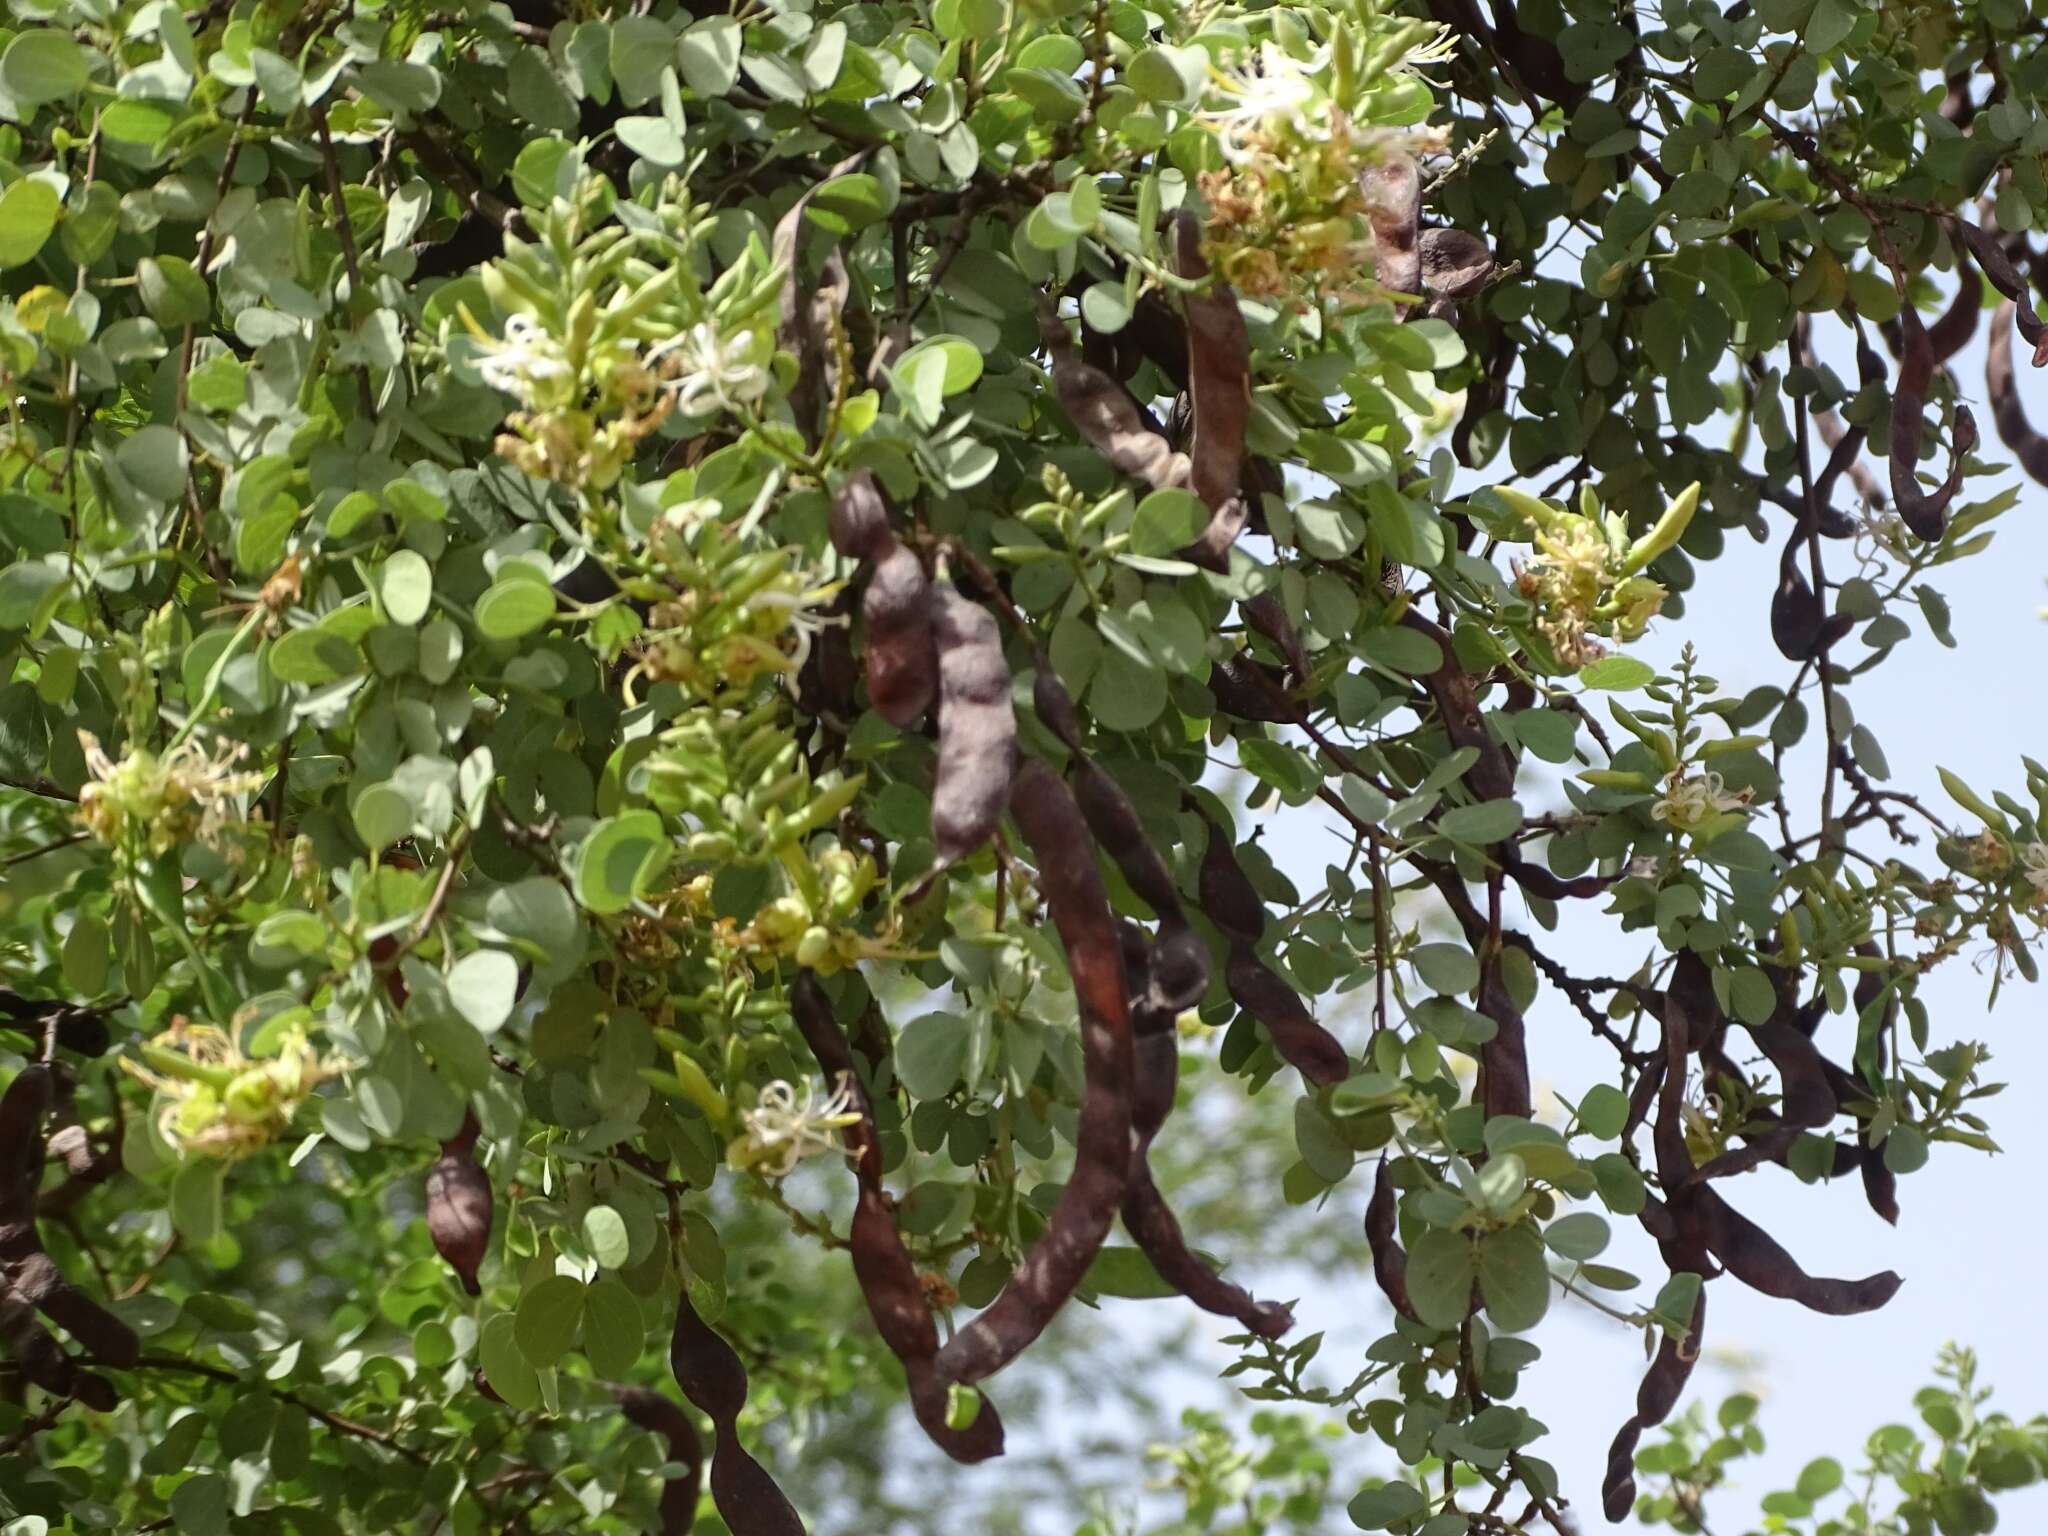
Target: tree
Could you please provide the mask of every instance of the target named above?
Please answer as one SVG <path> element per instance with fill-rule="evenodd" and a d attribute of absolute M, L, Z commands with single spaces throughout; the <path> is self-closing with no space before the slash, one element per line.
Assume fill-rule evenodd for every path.
<path fill-rule="evenodd" d="M 2042 203 L 2039 24 L 2019 4 L 1431 5 L 885 0 L 860 5 L 22 0 L 0 53 L 0 345 L 9 386 L 0 465 L 0 941 L 8 1080 L 0 1105 L 0 1494 L 15 1531 L 630 1531 L 956 1528 L 891 1473 L 896 1407 L 956 1461 L 994 1458 L 1050 1377 L 1008 1370 L 1060 1318 L 1060 1372 L 1151 1392 L 1117 1329 L 1073 1333 L 1077 1297 L 1181 1298 L 1236 1325 L 1259 1456 L 1202 1414 L 1164 1458 L 1186 1531 L 1318 1529 L 1341 1501 L 1357 1525 L 1439 1536 L 1631 1514 L 1693 1530 L 1724 1464 L 1761 1443 L 1741 1399 L 1673 1421 L 1720 1284 L 1827 1313 L 1881 1307 L 1898 1277 L 1850 1279 L 1742 1215 L 1742 1178 L 1769 1164 L 1886 1216 L 1929 1155 L 1992 1149 L 1985 1048 L 1928 1017 L 1921 978 L 1962 954 L 2030 980 L 2048 894 L 2048 769 L 2027 760 L 2004 788 L 1897 789 L 1855 691 L 1902 644 L 1950 643 L 1938 568 L 1981 551 L 2016 493 L 1986 461 L 1954 361 L 1982 325 L 1995 427 L 2027 471 L 2048 478 L 2017 393 L 2011 335 L 2048 359 L 2030 292 Z M 1981 1531 L 2048 1455 L 2043 1428 L 1986 1415 L 1962 1356 L 1905 1428 L 1870 1442 L 1897 1511 L 1867 1489 L 1826 1530 Z M 1597 1497 L 1558 1475 L 1516 1385 L 1560 1296 L 1640 1328 L 1655 1351 Z M 1362 1360 L 1332 1361 L 1218 1261 L 1361 1218 L 1391 1326 Z M 1660 672 L 1629 651 L 1742 531 L 1783 547 L 1775 584 Z M 1547 1118 L 1530 1090 L 1536 1009 L 1610 1046 L 1610 1078 Z M 1082 1469 L 985 1471 L 988 1530 L 1090 1518 Z M 1786 681 L 1735 698 L 1713 680 L 1716 630 L 1767 616 Z M 1176 1213 L 1179 1173 L 1238 1136 L 1271 1185 Z M 1600 1261 L 1614 1219 L 1642 1224 L 1667 1270 L 1649 1286 Z M 1298 889 L 1268 845 L 1310 832 L 1342 840 L 1318 889 Z M 1559 924 L 1608 934 L 1616 975 L 1575 974 L 1548 952 Z M 1819 1461 L 1766 1515 L 1801 1520 L 1843 1480 Z"/>

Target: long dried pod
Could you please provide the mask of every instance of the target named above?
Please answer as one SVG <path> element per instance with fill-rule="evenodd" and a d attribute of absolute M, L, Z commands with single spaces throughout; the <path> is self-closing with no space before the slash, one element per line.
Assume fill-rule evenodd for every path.
<path fill-rule="evenodd" d="M 1232 999 L 1264 1027 L 1281 1057 L 1312 1083 L 1322 1087 L 1343 1081 L 1350 1073 L 1350 1062 L 1341 1044 L 1315 1021 L 1297 992 L 1260 960 L 1253 947 L 1266 927 L 1266 909 L 1232 852 L 1227 833 L 1212 822 L 1197 882 L 1203 910 L 1229 943 L 1224 979 Z"/>
<path fill-rule="evenodd" d="M 41 1130 L 54 1093 L 48 1068 L 33 1063 L 18 1074 L 0 1099 L 0 1340 L 27 1380 L 58 1396 L 76 1397 L 98 1412 L 112 1411 L 120 1397 L 104 1378 L 79 1368 L 35 1315 L 38 1311 L 72 1335 L 90 1360 L 116 1367 L 131 1367 L 139 1356 L 139 1339 L 126 1323 L 69 1284 L 43 1249 L 37 1227 L 37 1196 L 47 1148 Z"/>
<path fill-rule="evenodd" d="M 748 1382 L 744 1367 L 729 1343 L 701 1319 L 684 1293 L 680 1294 L 671 1347 L 671 1368 L 686 1398 L 712 1420 L 714 1439 L 709 1479 L 714 1505 L 734 1536 L 806 1536 L 802 1519 L 777 1484 L 744 1447 L 736 1427 L 747 1398 Z"/>
<path fill-rule="evenodd" d="M 949 863 L 969 856 L 989 839 L 1001 819 L 1017 760 L 1016 725 L 1011 696 L 1011 678 L 994 615 L 948 584 L 936 589 L 933 627 L 939 673 L 938 751 L 932 802 L 932 833 L 940 856 Z"/>
<path fill-rule="evenodd" d="M 1884 1161 L 1882 1147 L 1858 1140 L 1862 1155 L 1859 1170 L 1867 1203 L 1873 1211 L 1888 1223 L 1896 1225 L 1899 1215 L 1896 1176 Z M 1880 991 L 1884 984 L 1876 972 L 1859 972 L 1853 995 L 1859 1020 L 1877 1004 Z M 1895 992 L 1885 998 L 1883 1027 L 1876 1032 L 1878 1057 L 1874 1068 L 1883 1070 L 1883 1042 L 1890 1037 L 1892 1016 L 1899 1004 Z M 1875 1102 L 1880 1098 L 1860 1069 L 1853 1082 L 1858 1091 L 1854 1098 Z M 1859 951 L 1874 957 L 1880 953 L 1875 944 L 1867 941 L 1858 946 Z"/>
<path fill-rule="evenodd" d="M 1079 1120 L 1074 1167 L 1044 1231 L 995 1301 L 940 1349 L 939 1373 L 949 1381 L 971 1383 L 987 1378 L 1033 1342 L 1083 1279 L 1121 1205 L 1130 1161 L 1132 1045 L 1121 945 L 1084 819 L 1066 785 L 1045 764 L 1029 759 L 1014 777 L 1011 812 L 1038 865 L 1039 882 L 1068 960 L 1077 1002 L 1086 1084 Z"/>
<path fill-rule="evenodd" d="M 1715 1258 L 1736 1278 L 1766 1295 L 1798 1303 L 1814 1311 L 1832 1315 L 1852 1315 L 1874 1310 L 1889 1301 L 1902 1283 L 1901 1276 L 1886 1270 L 1855 1281 L 1811 1276 L 1763 1229 L 1733 1209 L 1714 1189 L 1701 1183 L 1688 1191 L 1684 1199 L 1697 1210 L 1705 1239 Z"/>
<path fill-rule="evenodd" d="M 1373 236 L 1377 283 L 1389 294 L 1398 297 L 1414 297 L 1422 294 L 1422 262 L 1419 239 L 1420 200 L 1421 194 L 1419 170 L 1411 157 L 1390 149 L 1382 160 L 1364 172 L 1363 184 Z M 1409 306 L 1397 305 L 1397 312 L 1405 319 Z"/>
<path fill-rule="evenodd" d="M 890 723 L 907 728 L 930 706 L 938 688 L 938 668 L 933 636 L 932 586 L 917 555 L 898 541 L 891 526 L 886 499 L 871 474 L 864 471 L 848 479 L 834 496 L 829 525 L 834 545 L 843 555 L 863 561 L 871 573 L 861 603 L 864 634 L 863 662 L 872 706 Z"/>
<path fill-rule="evenodd" d="M 1636 1411 L 1621 1427 L 1611 1445 L 1602 1490 L 1603 1510 L 1610 1522 L 1619 1522 L 1628 1516 L 1635 1502 L 1634 1453 L 1643 1431 L 1662 1422 L 1675 1407 L 1698 1356 L 1698 1343 L 1704 1326 L 1706 1299 L 1704 1287 L 1698 1295 L 1684 1344 L 1670 1334 L 1663 1335 L 1653 1361 L 1639 1385 Z"/>
<path fill-rule="evenodd" d="M 1238 719 L 1266 723 L 1292 723 L 1296 714 L 1286 706 L 1283 684 L 1252 657 L 1241 652 L 1217 660 L 1212 664 L 1207 685 L 1222 712 Z"/>
<path fill-rule="evenodd" d="M 2037 368 L 2048 365 L 2048 327 L 2033 308 L 2028 282 L 2016 266 L 1999 235 L 1959 217 L 1953 217 L 1949 222 L 1995 289 L 2013 306 L 2012 319 L 2033 351 L 2032 365 Z"/>
<path fill-rule="evenodd" d="M 1963 248 L 1957 250 L 1958 289 L 1948 308 L 1928 330 L 1930 344 L 1937 366 L 1944 364 L 1964 347 L 1975 333 L 1982 308 L 1982 287 Z M 2002 312 L 1996 323 L 2001 330 L 2010 325 L 2010 317 Z"/>
<path fill-rule="evenodd" d="M 1249 521 L 1249 503 L 1242 489 L 1244 449 L 1251 401 L 1249 337 L 1236 294 L 1228 284 L 1216 278 L 1207 289 L 1182 296 L 1189 343 L 1191 397 L 1194 432 L 1191 453 L 1191 487 L 1211 513 L 1209 522 L 1187 557 L 1213 570 L 1227 570 L 1229 551 Z M 1180 275 L 1196 282 L 1210 275 L 1201 250 L 1201 222 L 1187 209 L 1175 215 L 1176 260 Z"/>
<path fill-rule="evenodd" d="M 2048 441 L 2030 425 L 2018 393 L 2012 358 L 2011 300 L 2002 303 L 1993 324 L 1987 352 L 1986 385 L 1995 428 L 2000 439 L 2033 479 L 2048 485 Z"/>
<path fill-rule="evenodd" d="M 1396 1199 L 1383 1154 L 1380 1160 L 1365 1217 L 1364 1229 L 1372 1256 L 1375 1280 L 1388 1301 L 1399 1315 L 1413 1321 L 1419 1321 L 1410 1298 L 1406 1282 L 1407 1258 L 1398 1240 Z"/>
<path fill-rule="evenodd" d="M 474 1146 L 481 1130 L 473 1114 L 466 1117 L 460 1132 L 444 1143 L 442 1153 L 425 1175 L 425 1205 L 427 1225 L 437 1251 L 455 1272 L 468 1295 L 480 1295 L 478 1272 L 487 1252 L 493 1222 L 494 1204 L 490 1179 L 475 1159 Z"/>
<path fill-rule="evenodd" d="M 1111 375 L 1085 361 L 1062 322 L 1048 309 L 1040 310 L 1040 337 L 1049 354 L 1054 395 L 1079 432 L 1118 472 L 1158 489 L 1185 486 L 1191 473 L 1188 456 L 1175 452 L 1165 438 L 1147 425 L 1139 407 L 1125 387 Z"/>
<path fill-rule="evenodd" d="M 1002 1454 L 1005 1432 L 995 1408 L 982 1396 L 977 1414 L 964 1429 L 948 1423 L 948 1390 L 937 1372 L 938 1330 L 912 1257 L 902 1241 L 884 1191 L 880 1146 L 870 1098 L 828 997 L 812 972 L 802 971 L 790 987 L 791 1013 L 827 1080 L 845 1084 L 860 1119 L 844 1131 L 844 1142 L 856 1175 L 858 1195 L 849 1244 L 855 1275 L 879 1335 L 904 1366 L 913 1412 L 929 1437 L 955 1460 L 972 1463 Z"/>
<path fill-rule="evenodd" d="M 684 1468 L 683 1472 L 666 1480 L 659 1506 L 661 1536 L 688 1536 L 694 1524 L 702 1477 L 702 1443 L 686 1413 L 671 1399 L 648 1388 L 626 1385 L 612 1388 L 624 1416 L 637 1427 L 660 1436 L 666 1443 L 668 1461 Z"/>
<path fill-rule="evenodd" d="M 819 407 L 833 367 L 832 328 L 844 306 L 851 285 L 846 266 L 836 241 L 828 253 L 818 285 L 806 294 L 800 275 L 800 250 L 804 221 L 811 201 L 831 178 L 855 170 L 871 151 L 863 150 L 839 163 L 827 177 L 813 183 L 779 220 L 771 238 L 771 259 L 784 271 L 778 344 L 796 356 L 799 371 L 789 397 L 797 427 L 810 447 L 817 447 Z"/>
<path fill-rule="evenodd" d="M 1894 392 L 1890 423 L 1890 481 L 1894 505 L 1909 529 L 1922 540 L 1938 540 L 1945 530 L 1947 509 L 1961 487 L 1966 458 L 1978 441 L 1975 420 L 1966 406 L 1957 408 L 1952 431 L 1952 456 L 1948 476 L 1934 493 L 1925 492 L 1918 482 L 1917 469 L 1926 405 L 1926 391 L 1934 370 L 1933 349 L 1915 310 L 1908 304 L 1900 312 L 1903 353 Z"/>

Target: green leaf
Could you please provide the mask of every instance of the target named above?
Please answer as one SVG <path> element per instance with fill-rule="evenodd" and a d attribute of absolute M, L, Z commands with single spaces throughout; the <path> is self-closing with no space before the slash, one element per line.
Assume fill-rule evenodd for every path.
<path fill-rule="evenodd" d="M 1438 819 L 1437 828 L 1445 837 L 1474 846 L 1485 846 L 1503 841 L 1520 830 L 1523 819 L 1522 809 L 1516 800 L 1508 799 L 1488 801 L 1455 808 L 1445 812 Z"/>
<path fill-rule="evenodd" d="M 0 84 L 21 103 L 32 105 L 63 99 L 77 94 L 86 84 L 90 75 L 88 57 L 68 33 L 50 28 L 32 28 L 14 37 L 0 57 Z"/>
<path fill-rule="evenodd" d="M 553 1367 L 575 1344 L 585 1312 L 586 1288 L 581 1280 L 557 1273 L 540 1279 L 524 1292 L 516 1309 L 514 1334 L 520 1354 L 537 1370 Z"/>
<path fill-rule="evenodd" d="M 358 834 L 372 851 L 383 849 L 410 835 L 414 820 L 413 805 L 404 793 L 389 783 L 379 783 L 367 787 L 358 797 L 352 812 L 352 820 Z"/>
<path fill-rule="evenodd" d="M 665 118 L 652 116 L 630 116 L 619 119 L 615 126 L 620 141 L 642 159 L 665 169 L 677 169 L 683 165 L 686 157 L 685 143 L 681 132 Z"/>
<path fill-rule="evenodd" d="M 378 577 L 379 596 L 389 622 L 403 626 L 415 626 L 425 617 L 431 602 L 433 586 L 432 570 L 423 556 L 409 549 L 395 551 L 385 562 Z"/>
<path fill-rule="evenodd" d="M 1445 1329 L 1458 1328 L 1466 1317 L 1476 1268 L 1473 1243 L 1464 1233 L 1435 1229 L 1424 1232 L 1410 1248 L 1407 1278 L 1410 1296 L 1419 1318 L 1428 1326 Z"/>
<path fill-rule="evenodd" d="M 906 351 L 895 366 L 905 368 L 918 358 L 936 355 L 943 365 L 939 375 L 941 395 L 950 397 L 971 388 L 982 375 L 983 359 L 979 350 L 963 338 L 956 336 L 933 336 L 921 341 Z"/>
<path fill-rule="evenodd" d="M 1591 1136 L 1603 1141 L 1616 1139 L 1625 1127 L 1629 1108 L 1628 1096 L 1612 1084 L 1600 1083 L 1589 1088 L 1580 1103 L 1577 1113 L 1579 1127 Z"/>
<path fill-rule="evenodd" d="M 642 1355 L 645 1343 L 646 1323 L 641 1304 L 631 1290 L 617 1277 L 601 1276 L 590 1286 L 584 1310 L 582 1336 L 584 1353 L 594 1371 L 602 1377 L 617 1379 L 627 1377 Z"/>
<path fill-rule="evenodd" d="M 557 606 L 552 588 L 538 581 L 522 578 L 502 578 L 479 597 L 474 612 L 477 627 L 486 638 L 498 641 L 515 639 L 539 629 L 553 618 Z"/>
<path fill-rule="evenodd" d="M 67 986 L 82 999 L 94 998 L 105 990 L 110 972 L 112 955 L 110 930 L 104 920 L 89 912 L 80 912 L 74 920 L 61 951 L 61 967 Z"/>
<path fill-rule="evenodd" d="M 1404 627 L 1395 626 L 1365 630 L 1356 641 L 1360 653 L 1369 660 L 1393 671 L 1413 676 L 1421 676 L 1435 671 L 1443 665 L 1444 659 L 1437 642 L 1429 636 Z"/>
<path fill-rule="evenodd" d="M 530 1412 L 540 1407 L 542 1400 L 538 1375 L 517 1340 L 515 1316 L 511 1313 L 498 1313 L 486 1320 L 479 1334 L 479 1362 L 487 1381 L 510 1408 L 517 1412 Z"/>
<path fill-rule="evenodd" d="M 55 228 L 61 204 L 58 193 L 45 181 L 34 177 L 23 177 L 12 184 L 0 197 L 0 269 L 24 265 L 38 254 Z"/>
<path fill-rule="evenodd" d="M 1580 668 L 1578 679 L 1585 688 L 1612 691 L 1628 691 L 1643 687 L 1655 680 L 1655 669 L 1638 659 L 1624 655 L 1609 655 Z"/>
<path fill-rule="evenodd" d="M 205 322 L 211 314 L 211 296 L 205 281 L 191 263 L 178 256 L 145 257 L 139 264 L 137 272 L 142 300 L 151 317 L 167 331 Z M 0 228 L 5 228 L 6 198 L 0 198 Z"/>
<path fill-rule="evenodd" d="M 481 949 L 464 956 L 447 972 L 446 983 L 449 998 L 456 1011 L 479 1032 L 488 1035 L 496 1032 L 512 1013 L 518 986 L 518 966 L 511 956 L 500 950 Z"/>
<path fill-rule="evenodd" d="M 1377 1487 L 1362 1490 L 1349 1501 L 1346 1511 L 1355 1525 L 1368 1530 L 1384 1529 L 1414 1517 L 1427 1507 L 1429 1502 L 1422 1492 L 1406 1482 L 1390 1482 Z"/>
<path fill-rule="evenodd" d="M 1603 1154 L 1594 1160 L 1592 1165 L 1598 1189 L 1603 1201 L 1614 1214 L 1628 1218 L 1638 1214 L 1647 1206 L 1647 1191 L 1641 1174 L 1625 1156 L 1618 1152 Z"/>
<path fill-rule="evenodd" d="M 1597 1258 L 1608 1246 L 1611 1236 L 1608 1222 L 1594 1212 L 1574 1212 L 1558 1218 L 1543 1229 L 1543 1240 L 1553 1251 L 1566 1258 L 1583 1262 Z"/>
<path fill-rule="evenodd" d="M 897 1078 L 914 1097 L 923 1100 L 941 1099 L 958 1084 L 965 1062 L 972 1029 L 966 1020 L 946 1014 L 930 1014 L 910 1021 L 897 1036 L 895 1062 Z"/>
<path fill-rule="evenodd" d="M 1502 1332 L 1520 1332 L 1536 1326 L 1548 1310 L 1552 1286 L 1543 1240 L 1531 1223 L 1524 1222 L 1488 1235 L 1479 1244 L 1478 1278 L 1489 1321 Z"/>
<path fill-rule="evenodd" d="M 674 846 L 658 814 L 641 808 L 600 822 L 583 845 L 575 881 L 577 898 L 588 910 L 605 915 L 624 911 L 633 901 L 646 893 L 667 864 Z"/>
<path fill-rule="evenodd" d="M 1179 1294 L 1158 1273 L 1151 1261 L 1140 1248 L 1129 1246 L 1107 1245 L 1099 1249 L 1089 1265 L 1081 1284 L 1082 1289 L 1101 1296 L 1135 1299 L 1163 1299 Z"/>
<path fill-rule="evenodd" d="M 1810 1461 L 1801 1471 L 1796 1482 L 1796 1491 L 1803 1498 L 1810 1501 L 1821 1499 L 1841 1487 L 1844 1480 L 1843 1468 L 1839 1462 L 1828 1456 Z"/>
<path fill-rule="evenodd" d="M 684 81 L 699 97 L 722 97 L 731 90 L 737 79 L 741 52 L 741 29 L 734 17 L 721 15 L 699 19 L 686 29 L 676 43 L 675 57 Z M 615 44 L 614 71 L 623 81 L 625 77 Z"/>
<path fill-rule="evenodd" d="M 629 1259 L 630 1245 L 626 1223 L 617 1210 L 607 1205 L 595 1205 L 586 1212 L 582 1224 L 585 1243 L 591 1256 L 605 1269 L 621 1268 Z"/>
<path fill-rule="evenodd" d="M 1130 546 L 1134 553 L 1153 556 L 1174 556 L 1193 543 L 1207 527 L 1210 513 L 1200 499 L 1189 491 L 1178 489 L 1164 489 L 1150 493 L 1137 506 L 1130 533 Z"/>

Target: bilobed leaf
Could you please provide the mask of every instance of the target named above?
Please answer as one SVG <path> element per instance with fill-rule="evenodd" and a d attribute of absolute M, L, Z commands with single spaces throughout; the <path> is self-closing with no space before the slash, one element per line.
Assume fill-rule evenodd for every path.
<path fill-rule="evenodd" d="M 632 901 L 645 894 L 670 858 L 673 846 L 658 814 L 648 810 L 634 810 L 600 822 L 583 845 L 575 883 L 577 897 L 588 910 L 603 914 L 622 912 Z"/>
<path fill-rule="evenodd" d="M 1411 1299 L 1422 1322 L 1435 1328 L 1454 1328 L 1460 1326 L 1467 1314 L 1476 1268 L 1473 1241 L 1461 1232 L 1432 1229 L 1422 1234 L 1409 1250 L 1406 1279 Z"/>
<path fill-rule="evenodd" d="M 1488 1234 L 1479 1244 L 1477 1272 L 1488 1320 L 1503 1332 L 1519 1332 L 1536 1326 L 1549 1308 L 1551 1282 L 1543 1240 L 1532 1223 L 1525 1222 Z"/>
<path fill-rule="evenodd" d="M 587 1291 L 584 1283 L 568 1275 L 554 1274 L 538 1280 L 523 1293 L 516 1309 L 514 1335 L 519 1352 L 536 1371 L 551 1367 L 574 1346 L 583 1321 Z"/>

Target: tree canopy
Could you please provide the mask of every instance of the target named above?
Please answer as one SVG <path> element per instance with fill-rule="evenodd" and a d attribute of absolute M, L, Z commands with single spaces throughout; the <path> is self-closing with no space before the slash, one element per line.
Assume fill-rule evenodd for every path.
<path fill-rule="evenodd" d="M 906 1435 L 970 1464 L 1031 1444 L 1050 1323 L 1089 1301 L 1193 1312 L 1232 1339 L 1247 1415 L 1194 1414 L 1155 1459 L 1182 1506 L 1156 1532 L 1525 1532 L 1635 1517 L 1697 1531 L 1728 1466 L 1763 1447 L 1751 1397 L 1677 1411 L 1727 1286 L 1838 1316 L 1883 1306 L 1899 1277 L 1829 1278 L 1830 1254 L 1745 1216 L 1745 1184 L 1770 1168 L 1894 1221 L 1923 1164 L 1995 1150 L 1986 1048 L 1920 996 L 1937 965 L 2032 981 L 2048 904 L 2048 767 L 2023 759 L 2000 784 L 1899 785 L 1854 701 L 1900 647 L 1951 646 L 1942 567 L 1982 552 L 2019 492 L 1970 405 L 2026 474 L 2048 480 L 2013 361 L 2048 362 L 2031 232 L 2045 220 L 2042 23 L 2019 0 L 1754 2 L 997 0 L 12 1 L 0 73 L 0 1514 L 6 1534 L 944 1531 L 959 1514 L 886 1485 Z M 1964 1535 L 2048 1466 L 2048 1425 L 1986 1410 L 1973 1356 L 1955 1350 L 1898 1423 L 1764 1501 L 1764 1529 Z M 1524 1374 L 1565 1305 L 1642 1332 L 1649 1362 L 1604 1468 L 1554 1466 Z M 1315 1225 L 1362 1234 L 1386 1327 L 1346 1360 L 1240 1280 Z M 1060 1334 L 1072 1380 L 1147 1399 L 1149 1361 L 1116 1326 Z M 1028 1473 L 990 1465 L 988 1530 L 1127 1531 L 1128 1508 L 997 1508 Z M 1686 597 L 1745 538 L 1780 551 L 1772 583 L 1710 618 Z M 1555 1103 L 1532 1087 L 1559 1031 L 1600 1041 L 1608 1071 Z M 1768 626 L 1783 680 L 1739 694 L 1713 676 L 1729 632 Z M 1270 1180 L 1190 1205 L 1188 1175 L 1218 1157 Z M 1581 974 L 1552 954 L 1556 930 L 1602 934 L 1611 974 Z M 1660 1273 L 1602 1263 L 1616 1223 L 1649 1235 Z M 1652 625 L 1687 642 L 1661 671 L 1634 652 Z M 1327 848 L 1311 889 L 1273 853 Z M 1981 332 L 1983 384 L 1954 367 Z"/>

